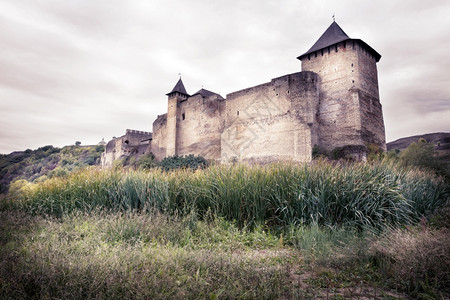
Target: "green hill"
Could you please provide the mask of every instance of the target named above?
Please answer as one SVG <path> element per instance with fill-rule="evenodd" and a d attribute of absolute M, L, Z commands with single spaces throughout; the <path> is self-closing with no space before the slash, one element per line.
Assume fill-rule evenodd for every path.
<path fill-rule="evenodd" d="M 407 148 L 411 143 L 416 142 L 421 138 L 425 139 L 428 143 L 432 143 L 435 145 L 435 149 L 436 153 L 440 158 L 445 160 L 450 161 L 450 133 L 445 133 L 442 132 L 438 133 L 432 133 L 401 138 L 391 142 L 387 143 L 387 151 L 394 150 L 403 150 Z"/>
<path fill-rule="evenodd" d="M 80 168 L 91 165 L 96 165 L 100 164 L 101 153 L 105 150 L 103 145 L 84 146 L 67 146 L 59 148 L 48 145 L 34 150 L 18 151 L 7 154 L 0 155 L 0 193 L 6 193 L 10 183 L 16 180 L 21 179 L 31 182 L 41 181 L 56 175 L 63 175 Z"/>

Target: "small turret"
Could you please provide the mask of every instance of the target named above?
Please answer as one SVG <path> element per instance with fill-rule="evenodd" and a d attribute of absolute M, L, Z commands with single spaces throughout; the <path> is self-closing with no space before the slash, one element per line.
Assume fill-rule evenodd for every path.
<path fill-rule="evenodd" d="M 172 90 L 172 91 L 166 94 L 169 98 L 177 96 L 178 97 L 185 99 L 189 97 L 189 94 L 188 94 L 180 77 L 178 81 Z"/>
<path fill-rule="evenodd" d="M 167 126 L 167 133 L 166 142 L 167 140 L 166 149 L 166 156 L 172 156 L 177 155 L 177 125 L 178 109 L 180 102 L 186 100 L 189 96 L 180 77 L 180 78 L 172 90 L 172 91 L 167 94 L 168 98 Z"/>

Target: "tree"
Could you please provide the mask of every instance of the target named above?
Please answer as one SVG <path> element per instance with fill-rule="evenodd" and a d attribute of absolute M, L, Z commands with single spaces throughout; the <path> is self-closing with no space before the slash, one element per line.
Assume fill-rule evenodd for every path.
<path fill-rule="evenodd" d="M 400 158 L 403 164 L 406 165 L 416 166 L 433 170 L 437 174 L 446 177 L 448 181 L 450 178 L 450 164 L 437 156 L 436 157 L 435 145 L 432 143 L 428 143 L 425 139 L 421 138 L 416 142 L 411 143 L 405 150 L 400 153 Z"/>
<path fill-rule="evenodd" d="M 421 138 L 416 142 L 411 143 L 400 155 L 400 158 L 405 165 L 410 165 L 424 167 L 434 167 L 437 162 L 437 158 L 434 156 L 435 152 L 435 147 L 433 143 L 428 143 L 425 139 Z"/>
<path fill-rule="evenodd" d="M 80 146 L 81 145 L 81 141 L 76 141 L 75 144 L 76 146 Z"/>

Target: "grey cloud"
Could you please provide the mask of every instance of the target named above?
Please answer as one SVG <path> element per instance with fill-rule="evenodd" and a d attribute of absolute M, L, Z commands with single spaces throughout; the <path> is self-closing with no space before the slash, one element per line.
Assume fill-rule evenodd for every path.
<path fill-rule="evenodd" d="M 449 47 L 450 23 L 449 19 L 450 5 L 445 1 L 374 1 L 366 2 L 351 0 L 337 1 L 205 1 L 154 0 L 150 1 L 88 0 L 73 1 L 39 0 L 30 3 L 8 0 L 0 3 L 0 104 L 1 114 L 0 153 L 52 144 L 62 146 L 78 139 L 84 144 L 97 142 L 103 137 L 120 136 L 127 127 L 151 131 L 151 123 L 157 115 L 166 112 L 166 93 L 171 90 L 181 72 L 188 92 L 194 92 L 203 86 L 223 95 L 236 90 L 269 81 L 273 77 L 300 71 L 300 62 L 295 58 L 310 47 L 331 22 L 331 14 L 336 13 L 337 21 L 350 36 L 363 39 L 383 55 L 379 65 L 380 93 L 384 110 L 388 140 L 407 135 L 417 134 L 416 130 L 450 130 L 449 125 L 442 112 L 448 111 L 449 94 L 447 70 L 450 66 L 447 51 Z"/>

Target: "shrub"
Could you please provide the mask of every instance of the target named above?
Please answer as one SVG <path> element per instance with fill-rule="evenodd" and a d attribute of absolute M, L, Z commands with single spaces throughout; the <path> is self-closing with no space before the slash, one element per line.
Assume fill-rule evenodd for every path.
<path fill-rule="evenodd" d="M 435 145 L 432 143 L 428 143 L 425 139 L 421 138 L 416 142 L 411 143 L 400 155 L 400 158 L 403 164 L 409 166 L 415 166 L 432 170 L 439 175 L 444 176 L 448 179 L 450 178 L 450 166 L 448 162 L 436 156 Z"/>
<path fill-rule="evenodd" d="M 167 171 L 172 170 L 186 168 L 192 169 L 194 170 L 199 169 L 203 169 L 209 165 L 206 159 L 200 156 L 195 156 L 191 154 L 187 156 L 177 156 L 167 157 L 162 160 L 159 165 L 162 169 Z"/>
<path fill-rule="evenodd" d="M 154 157 L 153 153 L 151 153 L 141 157 L 138 161 L 137 164 L 138 167 L 144 169 L 149 169 L 157 166 L 157 162 L 154 161 Z"/>
<path fill-rule="evenodd" d="M 321 157 L 328 157 L 328 154 L 324 149 L 317 145 L 314 145 L 313 149 L 312 150 L 312 155 L 313 159 L 317 159 Z"/>

